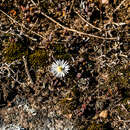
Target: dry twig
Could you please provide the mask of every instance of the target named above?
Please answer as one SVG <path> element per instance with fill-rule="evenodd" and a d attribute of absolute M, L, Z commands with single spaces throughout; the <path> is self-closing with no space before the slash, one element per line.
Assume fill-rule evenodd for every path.
<path fill-rule="evenodd" d="M 103 30 L 93 25 L 86 20 L 76 11 L 74 12 L 85 22 L 93 28 L 97 29 L 97 30 L 101 31 Z"/>
<path fill-rule="evenodd" d="M 123 0 L 116 8 L 114 11 L 115 12 L 120 8 L 122 4 L 125 4 L 123 3 L 127 0 Z"/>
<path fill-rule="evenodd" d="M 20 37 L 20 38 L 22 37 L 18 34 L 12 33 L 14 32 L 0 30 L 0 32 L 4 34 L 8 34 Z M 24 36 L 32 40 L 32 41 L 36 41 L 38 40 L 34 38 L 27 35 L 28 34 L 23 34 Z"/>
<path fill-rule="evenodd" d="M 38 21 L 38 18 L 37 18 L 31 29 L 28 31 L 31 32 L 32 31 Z"/>
<path fill-rule="evenodd" d="M 70 7 L 69 13 L 71 13 L 71 12 L 73 8 L 74 2 L 76 0 L 72 0 L 72 3 Z"/>
<path fill-rule="evenodd" d="M 107 38 L 99 36 L 91 34 L 89 34 L 73 29 L 72 29 L 61 24 L 46 14 L 40 10 L 41 14 L 48 19 L 59 26 L 65 30 L 76 33 L 82 35 L 95 38 L 106 40 L 117 40 L 117 37 L 109 38 L 105 37 Z M 34 5 L 38 8 L 38 5 L 35 3 Z"/>
<path fill-rule="evenodd" d="M 56 24 L 61 27 L 65 30 L 72 32 L 78 33 L 78 34 L 86 36 L 100 39 L 107 40 L 116 40 L 117 38 L 118 37 L 108 38 L 107 38 L 95 35 L 91 34 L 88 34 L 74 29 L 69 28 L 61 24 L 52 18 L 47 15 L 43 12 L 41 12 L 41 14 Z"/>
<path fill-rule="evenodd" d="M 30 29 L 26 27 L 22 24 L 18 22 L 10 16 L 0 9 L 0 13 L 1 12 L 5 15 L 15 23 L 27 30 L 34 34 L 40 37 L 45 39 L 45 37 L 44 36 L 33 31 L 32 30 L 30 31 Z"/>
<path fill-rule="evenodd" d="M 29 80 L 31 81 L 29 82 L 33 85 L 34 84 L 29 72 L 26 59 L 25 60 L 25 56 L 23 56 L 23 60 L 25 68 L 25 70 Z"/>

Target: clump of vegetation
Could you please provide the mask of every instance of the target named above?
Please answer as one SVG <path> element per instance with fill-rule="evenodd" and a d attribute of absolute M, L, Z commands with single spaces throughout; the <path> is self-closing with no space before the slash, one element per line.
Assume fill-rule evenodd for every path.
<path fill-rule="evenodd" d="M 89 125 L 87 129 L 88 130 L 104 130 L 111 129 L 112 130 L 112 129 L 109 123 L 101 123 L 99 124 L 93 123 Z"/>
<path fill-rule="evenodd" d="M 113 89 L 116 85 L 118 88 L 119 92 L 122 96 L 122 100 L 121 101 L 123 105 L 124 105 L 127 110 L 128 110 L 130 109 L 130 105 L 128 105 L 128 101 L 130 100 L 129 95 L 130 95 L 129 80 L 128 82 L 130 73 L 129 70 L 129 65 L 127 64 L 122 66 L 120 65 L 118 65 L 116 66 L 114 71 L 109 74 L 109 84 Z M 120 116 L 123 115 L 123 116 L 125 115 L 125 111 L 122 111 L 120 105 L 117 109 L 118 113 L 119 111 Z"/>
<path fill-rule="evenodd" d="M 62 110 L 63 114 L 68 114 L 73 112 L 77 107 L 79 102 L 78 99 L 78 94 L 79 94 L 78 90 L 74 87 L 71 92 L 66 95 L 66 97 L 62 98 L 59 103 L 61 106 L 61 108 L 64 108 L 62 109 L 63 111 Z"/>
<path fill-rule="evenodd" d="M 52 47 L 54 47 L 54 52 L 55 50 L 54 54 L 56 59 L 61 59 L 68 60 L 71 56 L 71 54 L 67 53 L 65 50 L 65 49 L 64 45 L 60 44 L 56 44 Z"/>
<path fill-rule="evenodd" d="M 94 123 L 90 125 L 87 129 L 88 130 L 103 130 L 103 125 L 101 124 L 96 124 Z"/>
<path fill-rule="evenodd" d="M 34 67 L 35 69 L 37 66 L 42 67 L 45 65 L 46 65 L 46 64 L 48 61 L 48 56 L 46 51 L 44 50 L 35 50 L 35 52 L 29 55 L 29 61 L 30 65 Z"/>
<path fill-rule="evenodd" d="M 7 42 L 6 45 L 7 45 L 4 50 L 4 53 L 6 61 L 11 62 L 18 59 L 22 58 L 23 55 L 28 55 L 28 49 L 25 47 L 27 46 L 25 46 L 21 43 L 16 43 L 14 42 L 10 43 L 12 42 Z"/>
<path fill-rule="evenodd" d="M 118 66 L 118 64 L 115 68 L 115 70 L 110 73 L 109 78 L 109 84 L 112 86 L 116 85 L 116 87 L 117 85 L 120 91 L 121 89 L 122 94 L 124 97 L 128 97 L 130 95 L 129 91 L 126 91 L 129 89 L 128 85 L 129 87 L 129 83 L 128 82 L 130 73 L 128 67 L 129 65 L 128 64 L 123 66 Z"/>
<path fill-rule="evenodd" d="M 61 54 L 54 56 L 58 59 L 65 59 L 66 60 L 70 58 L 70 54 L 66 53 L 65 54 Z"/>

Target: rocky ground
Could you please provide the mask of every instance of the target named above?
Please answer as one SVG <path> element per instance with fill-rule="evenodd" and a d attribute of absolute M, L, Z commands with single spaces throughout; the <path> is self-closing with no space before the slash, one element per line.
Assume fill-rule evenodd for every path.
<path fill-rule="evenodd" d="M 0 0 L 0 129 L 3 130 L 112 130 L 128 130 L 130 126 L 129 114 L 130 106 L 130 96 L 129 78 L 130 74 L 129 69 L 129 56 L 128 35 L 129 11 L 128 0 L 47 0 L 7 0 Z M 69 73 L 62 78 L 58 78 L 50 72 L 51 66 L 54 61 L 60 59 L 66 61 L 70 67 Z"/>

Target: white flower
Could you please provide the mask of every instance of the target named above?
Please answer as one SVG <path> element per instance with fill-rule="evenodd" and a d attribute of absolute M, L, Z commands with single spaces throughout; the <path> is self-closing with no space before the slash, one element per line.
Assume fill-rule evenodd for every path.
<path fill-rule="evenodd" d="M 69 67 L 70 67 L 66 61 L 62 60 L 57 60 L 52 64 L 51 68 L 51 72 L 54 74 L 52 75 L 56 75 L 54 76 L 61 78 L 59 77 L 64 77 L 68 72 L 69 71 Z"/>

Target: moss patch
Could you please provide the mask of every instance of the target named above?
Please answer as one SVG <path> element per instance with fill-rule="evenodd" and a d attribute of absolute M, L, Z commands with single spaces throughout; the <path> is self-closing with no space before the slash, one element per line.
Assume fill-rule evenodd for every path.
<path fill-rule="evenodd" d="M 94 123 L 90 124 L 86 130 L 113 130 L 113 129 L 110 124 L 111 123 L 103 123 L 95 124 L 97 123 Z"/>
<path fill-rule="evenodd" d="M 56 59 L 61 59 L 68 60 L 71 56 L 71 54 L 67 52 L 66 52 L 65 48 L 63 44 L 56 44 L 53 46 L 54 50 L 54 55 Z"/>
<path fill-rule="evenodd" d="M 86 129 L 89 130 L 103 130 L 103 125 L 101 124 L 94 124 L 96 123 L 92 124 Z"/>
<path fill-rule="evenodd" d="M 18 59 L 22 58 L 23 55 L 27 55 L 28 54 L 28 50 L 27 50 L 26 46 L 25 46 L 21 43 L 12 43 L 8 42 L 7 41 L 6 46 L 4 50 L 4 53 L 6 61 L 10 62 L 15 60 Z"/>
<path fill-rule="evenodd" d="M 48 56 L 46 51 L 44 50 L 36 50 L 34 53 L 29 55 L 29 61 L 30 65 L 36 68 L 39 66 L 40 67 L 44 67 L 48 61 Z"/>
<path fill-rule="evenodd" d="M 128 91 L 130 88 L 129 86 L 128 88 L 129 84 L 128 82 L 130 74 L 129 69 L 129 65 L 125 65 L 123 66 L 117 66 L 114 68 L 115 70 L 110 72 L 109 77 L 109 85 L 114 86 L 116 85 L 117 87 L 118 85 L 119 91 L 120 89 L 123 96 L 124 97 L 128 97 L 130 94 L 130 92 Z"/>

